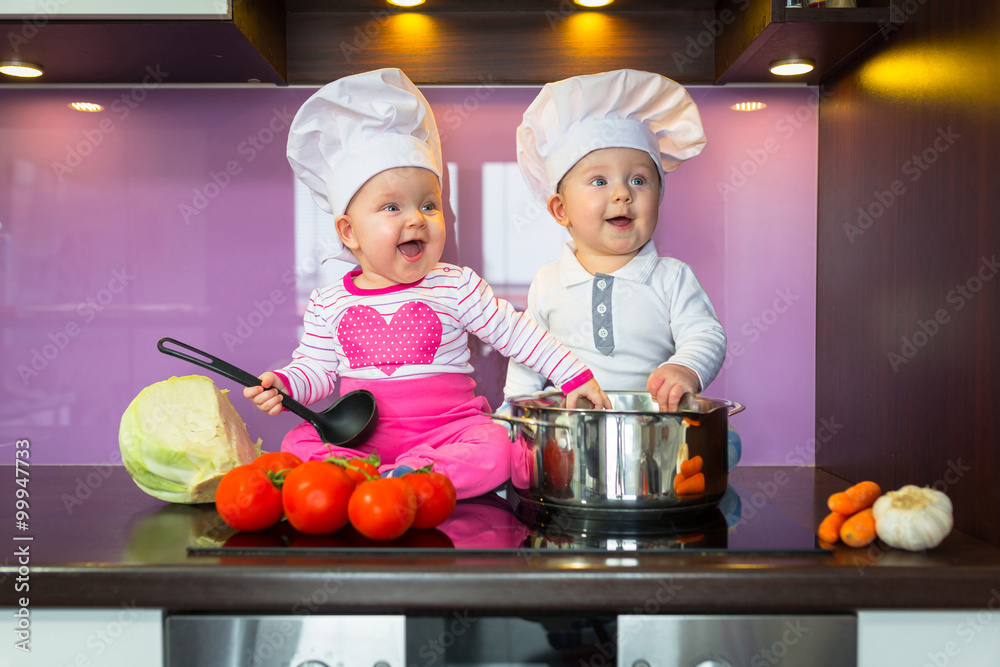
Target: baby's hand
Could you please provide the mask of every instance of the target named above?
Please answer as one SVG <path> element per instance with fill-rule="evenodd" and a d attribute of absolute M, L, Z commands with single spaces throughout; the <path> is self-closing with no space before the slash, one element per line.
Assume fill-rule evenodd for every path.
<path fill-rule="evenodd" d="M 251 387 L 245 387 L 243 391 L 245 397 L 252 399 L 258 408 L 272 416 L 280 414 L 283 408 L 281 403 L 282 397 L 279 391 L 287 392 L 286 387 L 277 375 L 271 372 L 266 372 L 259 376 L 262 385 Z"/>
<path fill-rule="evenodd" d="M 649 377 L 647 384 L 647 389 L 662 410 L 674 412 L 678 410 L 679 402 L 685 393 L 697 393 L 701 388 L 697 374 L 689 368 L 676 364 L 666 364 L 657 368 Z"/>
<path fill-rule="evenodd" d="M 582 396 L 586 397 L 597 409 L 611 409 L 612 407 L 610 400 L 594 378 L 573 390 L 566 396 L 566 408 L 575 408 L 578 398 Z"/>

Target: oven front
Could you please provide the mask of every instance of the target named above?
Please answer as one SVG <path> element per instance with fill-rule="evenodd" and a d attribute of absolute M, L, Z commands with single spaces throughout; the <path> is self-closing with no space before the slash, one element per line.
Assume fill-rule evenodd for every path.
<path fill-rule="evenodd" d="M 479 616 L 464 610 L 434 615 L 307 615 L 171 615 L 166 618 L 165 644 L 168 667 L 536 667 L 552 665 L 642 667 L 790 667 L 797 664 L 818 667 L 854 667 L 857 659 L 857 621 L 855 615 L 626 615 L 574 614 L 527 616 Z"/>

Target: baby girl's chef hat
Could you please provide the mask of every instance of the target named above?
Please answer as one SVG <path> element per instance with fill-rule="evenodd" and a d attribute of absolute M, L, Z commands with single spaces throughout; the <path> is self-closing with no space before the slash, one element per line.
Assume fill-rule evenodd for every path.
<path fill-rule="evenodd" d="M 683 86 L 658 74 L 635 70 L 623 69 L 599 74 L 578 76 L 546 84 L 524 114 L 522 123 L 517 130 L 517 158 L 524 177 L 533 194 L 544 204 L 556 190 L 561 179 L 579 160 L 592 151 L 604 148 L 633 148 L 649 153 L 657 167 L 662 182 L 664 173 L 674 170 L 684 161 L 698 155 L 707 143 L 697 106 Z"/>
<path fill-rule="evenodd" d="M 325 211 L 335 216 L 345 213 L 350 200 L 371 177 L 390 168 L 407 167 L 424 167 L 441 178 L 442 168 L 440 140 L 432 110 L 423 95 L 401 70 L 387 68 L 344 77 L 326 85 L 307 100 L 297 112 L 290 126 L 287 148 L 287 157 L 296 176 L 310 189 L 314 201 Z M 337 250 L 327 258 L 355 261 L 350 252 L 335 238 Z"/>

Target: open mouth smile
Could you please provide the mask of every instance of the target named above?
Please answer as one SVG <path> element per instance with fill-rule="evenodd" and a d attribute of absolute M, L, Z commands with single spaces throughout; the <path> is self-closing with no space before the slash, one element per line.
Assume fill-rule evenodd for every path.
<path fill-rule="evenodd" d="M 415 261 L 419 260 L 423 253 L 424 247 L 427 245 L 425 241 L 415 239 L 410 241 L 405 242 L 398 244 L 397 248 L 407 261 Z"/>
<path fill-rule="evenodd" d="M 606 219 L 606 222 L 617 228 L 624 228 L 629 226 L 634 220 L 626 216 L 617 216 L 612 218 Z"/>

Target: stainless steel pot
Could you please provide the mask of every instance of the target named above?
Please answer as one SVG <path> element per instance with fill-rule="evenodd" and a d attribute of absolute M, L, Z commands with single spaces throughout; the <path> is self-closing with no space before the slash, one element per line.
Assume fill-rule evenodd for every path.
<path fill-rule="evenodd" d="M 614 409 L 560 408 L 565 396 L 558 392 L 546 394 L 512 399 L 510 417 L 495 415 L 512 423 L 528 443 L 530 475 L 528 489 L 516 489 L 520 501 L 533 505 L 535 510 L 574 510 L 577 514 L 600 520 L 615 520 L 619 518 L 656 518 L 683 510 L 709 510 L 717 505 L 726 491 L 728 481 L 727 464 L 728 417 L 745 409 L 740 403 L 686 394 L 678 412 L 660 412 L 651 394 L 644 392 L 607 392 Z M 696 457 L 701 457 L 700 472 L 705 484 L 682 484 L 681 464 L 687 460 L 686 473 L 698 467 Z"/>

